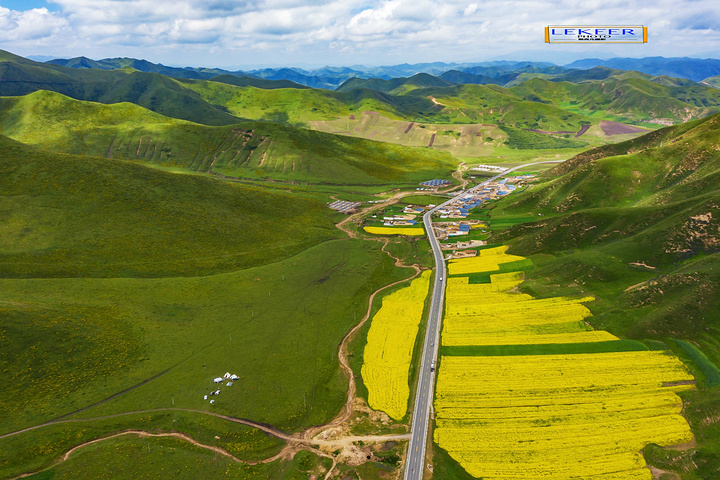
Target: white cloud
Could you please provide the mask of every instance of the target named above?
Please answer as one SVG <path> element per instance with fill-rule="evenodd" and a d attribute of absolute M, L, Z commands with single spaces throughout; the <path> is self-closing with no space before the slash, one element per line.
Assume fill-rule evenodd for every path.
<path fill-rule="evenodd" d="M 37 9 L 19 12 L 0 7 L 0 47 L 21 54 L 85 55 L 97 58 L 120 55 L 143 56 L 163 63 L 216 65 L 236 62 L 288 64 L 300 62 L 325 63 L 398 63 L 403 61 L 468 60 L 480 59 L 520 50 L 544 50 L 550 53 L 554 47 L 543 44 L 542 28 L 549 24 L 644 24 L 650 27 L 651 44 L 626 48 L 597 46 L 598 56 L 613 56 L 615 51 L 636 56 L 654 55 L 679 56 L 699 51 L 720 51 L 720 22 L 713 0 L 660 0 L 650 3 L 633 0 L 493 0 L 469 3 L 465 0 L 312 0 L 50 0 L 59 7 L 59 12 Z"/>
<path fill-rule="evenodd" d="M 31 43 L 38 41 L 48 40 L 54 37 L 67 27 L 68 23 L 66 19 L 54 13 L 49 12 L 46 8 L 33 9 L 25 11 L 13 11 L 0 6 L 0 42 L 8 42 Z"/>

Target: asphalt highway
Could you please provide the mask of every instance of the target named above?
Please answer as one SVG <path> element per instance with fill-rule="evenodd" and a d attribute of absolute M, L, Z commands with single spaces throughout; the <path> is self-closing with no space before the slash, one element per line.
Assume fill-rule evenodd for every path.
<path fill-rule="evenodd" d="M 432 367 L 437 359 L 446 277 L 446 270 L 442 252 L 438 241 L 433 230 L 431 217 L 436 211 L 452 202 L 459 196 L 478 189 L 516 170 L 532 165 L 548 163 L 561 163 L 566 160 L 556 160 L 530 163 L 511 168 L 467 190 L 463 191 L 424 214 L 423 219 L 425 227 L 432 250 L 436 266 L 429 316 L 421 360 L 421 365 L 415 400 L 415 405 L 412 417 L 411 436 L 405 466 L 404 480 L 421 480 L 423 475 L 429 420 L 434 390 L 435 371 Z"/>

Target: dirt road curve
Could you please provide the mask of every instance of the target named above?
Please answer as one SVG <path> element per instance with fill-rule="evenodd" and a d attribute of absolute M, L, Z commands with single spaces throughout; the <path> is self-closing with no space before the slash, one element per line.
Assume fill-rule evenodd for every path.
<path fill-rule="evenodd" d="M 333 463 L 324 478 L 329 478 L 337 464 L 338 458 L 347 457 L 357 450 L 356 442 L 370 443 L 409 440 L 411 434 L 367 436 L 341 435 L 352 414 L 356 391 L 356 381 L 348 360 L 348 345 L 370 317 L 374 300 L 378 294 L 389 288 L 417 277 L 422 270 L 418 264 L 405 265 L 400 258 L 393 256 L 386 248 L 389 242 L 388 237 L 378 237 L 365 240 L 382 242 L 382 251 L 393 258 L 397 267 L 414 269 L 413 274 L 409 277 L 378 288 L 369 296 L 366 312 L 358 324 L 346 334 L 340 343 L 338 351 L 339 363 L 348 380 L 347 400 L 338 415 L 328 424 L 311 428 L 295 434 L 288 434 L 269 425 L 207 411 L 190 409 L 174 408 L 153 409 L 127 412 L 99 417 L 85 418 L 66 418 L 87 409 L 80 410 L 45 423 L 13 432 L 0 435 L 0 439 L 56 424 L 89 422 L 132 415 L 173 411 L 188 412 L 211 416 L 255 428 L 287 442 L 286 446 L 275 456 L 259 461 L 246 461 L 239 459 L 220 447 L 200 443 L 187 434 L 179 432 L 157 433 L 140 430 L 127 430 L 83 443 L 72 448 L 54 463 L 41 471 L 47 470 L 65 461 L 75 452 L 85 447 L 122 436 L 133 435 L 144 438 L 161 437 L 170 437 L 180 439 L 228 458 L 235 462 L 253 464 L 271 462 L 281 458 L 292 459 L 299 450 L 306 449 L 318 455 L 332 459 Z M 405 196 L 425 193 L 410 191 L 397 193 L 382 203 L 370 206 L 338 223 L 336 227 L 347 234 L 349 238 L 357 238 L 356 233 L 347 224 L 372 212 L 396 203 Z M 464 188 L 469 182 L 463 178 L 464 162 L 452 176 L 461 183 L 461 187 L 455 186 L 437 193 L 446 193 L 457 188 Z M 342 452 L 338 457 L 324 453 L 321 449 Z M 16 478 L 23 478 L 40 472 L 22 474 Z M 123 391 L 111 397 L 105 401 L 127 392 Z M 335 438 L 335 433 L 341 433 L 339 437 Z"/>

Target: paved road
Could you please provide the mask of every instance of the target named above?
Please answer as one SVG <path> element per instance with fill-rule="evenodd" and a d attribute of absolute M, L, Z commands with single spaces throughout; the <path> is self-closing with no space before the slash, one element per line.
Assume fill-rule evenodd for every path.
<path fill-rule="evenodd" d="M 433 397 L 435 372 L 430 370 L 437 357 L 446 277 L 445 265 L 442 252 L 439 243 L 431 226 L 431 216 L 439 209 L 455 200 L 456 196 L 439 205 L 426 213 L 423 217 L 436 265 L 436 273 L 434 282 L 427 327 L 421 362 L 420 374 L 415 399 L 415 405 L 412 418 L 411 437 L 407 457 L 404 480 L 421 480 L 423 476 L 424 461 L 430 412 Z M 553 160 L 526 164 L 511 168 L 468 190 L 461 192 L 458 196 L 481 188 L 488 183 L 521 168 L 537 164 L 552 163 L 561 163 L 566 160 Z"/>

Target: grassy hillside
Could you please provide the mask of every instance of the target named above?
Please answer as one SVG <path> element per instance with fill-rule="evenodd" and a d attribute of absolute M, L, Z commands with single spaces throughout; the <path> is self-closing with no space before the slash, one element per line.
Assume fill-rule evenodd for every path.
<path fill-rule="evenodd" d="M 325 206 L 317 202 L 253 187 L 224 183 L 211 178 L 174 175 L 131 163 L 38 151 L 0 135 L 0 193 L 0 210 L 4 219 L 0 228 L 0 277 L 143 276 L 185 275 L 225 271 L 266 263 L 277 257 L 294 253 L 336 235 Z"/>
<path fill-rule="evenodd" d="M 235 123 L 239 120 L 226 112 L 223 108 L 207 103 L 196 93 L 183 87 L 173 79 L 159 74 L 128 70 L 75 69 L 62 66 L 39 63 L 5 53 L 0 58 L 0 96 L 20 96 L 40 90 L 51 90 L 76 99 L 109 104 L 123 102 L 132 102 L 167 116 L 184 119 L 211 125 L 225 125 Z"/>
<path fill-rule="evenodd" d="M 351 78 L 338 87 L 335 91 L 346 92 L 357 89 L 369 89 L 387 93 L 400 94 L 419 88 L 435 87 L 454 86 L 453 82 L 424 73 L 420 73 L 409 77 L 399 77 L 386 80 L 377 78 L 366 79 L 358 78 Z"/>
<path fill-rule="evenodd" d="M 584 79 L 580 83 L 578 78 L 568 76 L 551 79 L 533 78 L 509 89 L 521 99 L 553 104 L 583 114 L 599 111 L 625 116 L 638 121 L 664 118 L 680 121 L 703 117 L 720 110 L 720 92 L 710 87 L 687 80 L 683 81 L 666 77 L 649 78 L 645 75 L 630 75 L 635 72 L 620 72 L 603 69 L 601 79 Z M 558 81 L 566 77 L 572 81 Z"/>
<path fill-rule="evenodd" d="M 491 213 L 491 217 L 521 218 L 524 223 L 496 231 L 493 241 L 510 241 L 512 253 L 531 255 L 537 268 L 529 273 L 528 291 L 545 297 L 556 293 L 594 295 L 598 300 L 588 305 L 595 315 L 589 321 L 597 328 L 606 329 L 622 337 L 646 341 L 653 345 L 671 349 L 687 362 L 699 380 L 699 390 L 684 393 L 685 410 L 698 441 L 697 446 L 681 451 L 672 452 L 648 447 L 645 454 L 650 464 L 679 473 L 683 479 L 710 478 L 720 464 L 719 433 L 711 419 L 720 407 L 720 321 L 720 212 L 720 154 L 717 149 L 720 138 L 720 114 L 708 118 L 660 130 L 631 141 L 590 151 L 559 167 L 542 181 L 500 202 Z"/>
<path fill-rule="evenodd" d="M 578 131 L 584 118 L 580 115 L 563 110 L 555 106 L 530 100 L 525 100 L 515 95 L 512 91 L 496 85 L 463 85 L 458 87 L 442 88 L 431 88 L 412 91 L 412 95 L 432 97 L 444 109 L 434 117 L 439 120 L 454 123 L 499 123 L 516 128 L 531 128 L 552 131 Z"/>
<path fill-rule="evenodd" d="M 367 309 L 367 296 L 378 286 L 408 276 L 371 242 L 343 240 L 324 243 L 268 265 L 212 276 L 141 279 L 123 278 L 101 279 L 0 279 L 0 305 L 5 346 L 0 353 L 0 370 L 5 387 L 0 395 L 2 434 L 91 407 L 71 417 L 88 419 L 151 409 L 146 413 L 45 427 L 0 440 L 0 477 L 10 477 L 47 464 L 71 447 L 83 441 L 128 428 L 187 432 L 200 441 L 220 446 L 243 458 L 265 458 L 277 452 L 278 441 L 233 423 L 201 414 L 205 411 L 268 423 L 287 432 L 326 422 L 337 413 L 344 401 L 347 382 L 338 365 L 337 348 L 341 339 Z M 229 370 L 241 377 L 232 387 L 220 386 L 222 392 L 212 407 L 202 396 L 217 387 L 211 379 Z M 200 412 L 176 411 L 171 408 L 196 410 Z"/>
<path fill-rule="evenodd" d="M 55 93 L 41 91 L 22 97 L 0 98 L 0 133 L 22 142 L 51 151 L 147 162 L 155 166 L 180 168 L 198 172 L 211 172 L 240 178 L 281 180 L 296 182 L 347 184 L 413 183 L 437 176 L 445 177 L 454 169 L 455 161 L 447 154 L 334 135 L 267 123 L 243 123 L 230 127 L 210 127 L 164 117 L 129 103 L 109 105 L 77 101 Z"/>

